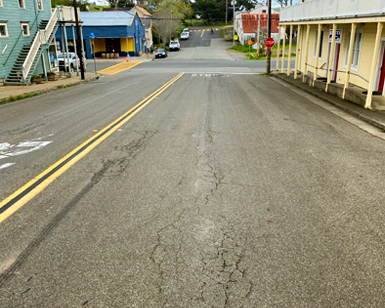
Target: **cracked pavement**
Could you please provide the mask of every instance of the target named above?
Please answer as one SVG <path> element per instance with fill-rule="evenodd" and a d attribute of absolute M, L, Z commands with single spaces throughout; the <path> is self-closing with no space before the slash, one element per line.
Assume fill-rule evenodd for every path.
<path fill-rule="evenodd" d="M 384 225 L 383 200 L 385 166 L 382 162 L 385 151 L 384 143 L 264 76 L 218 74 L 212 77 L 186 74 L 177 82 L 50 185 L 30 202 L 0 225 L 0 307 L 257 307 L 380 307 L 385 305 L 383 242 Z M 102 89 L 116 89 L 116 99 L 108 102 L 93 93 L 94 103 L 76 107 L 76 114 L 88 114 L 97 124 L 86 118 L 83 126 L 68 123 L 74 111 L 62 116 L 60 99 L 56 107 L 47 94 L 48 114 L 57 115 L 57 128 L 53 119 L 41 117 L 42 125 L 27 131 L 21 128 L 32 127 L 30 115 L 22 123 L 14 123 L 4 131 L 15 140 L 42 129 L 42 135 L 68 128 L 62 143 L 53 137 L 54 152 L 52 147 L 28 158 L 35 166 L 25 174 L 32 176 L 66 153 L 67 149 L 89 134 L 90 129 L 104 127 L 143 97 L 134 84 L 123 90 L 124 82 L 113 78 L 117 86 L 102 80 L 92 83 Z M 17 184 L 24 162 L 19 159 L 14 173 L 7 171 L 1 183 L 9 191 Z M 70 95 L 86 102 L 88 85 L 67 89 Z M 164 82 L 164 76 L 153 75 L 151 81 L 155 89 Z M 31 99 L 29 104 L 44 104 L 44 96 L 39 101 Z M 133 101 L 123 100 L 131 90 Z M 104 118 L 95 111 L 104 112 Z"/>

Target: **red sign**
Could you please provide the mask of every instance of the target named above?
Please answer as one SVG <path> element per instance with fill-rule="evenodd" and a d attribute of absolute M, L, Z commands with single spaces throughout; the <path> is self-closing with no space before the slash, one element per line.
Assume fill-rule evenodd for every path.
<path fill-rule="evenodd" d="M 275 43 L 273 38 L 267 38 L 265 41 L 265 46 L 269 48 L 273 47 Z"/>

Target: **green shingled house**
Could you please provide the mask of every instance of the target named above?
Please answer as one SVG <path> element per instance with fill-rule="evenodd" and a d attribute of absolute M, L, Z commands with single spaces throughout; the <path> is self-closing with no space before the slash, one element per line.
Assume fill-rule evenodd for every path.
<path fill-rule="evenodd" d="M 0 81 L 9 84 L 22 84 L 29 83 L 33 75 L 47 73 L 51 67 L 49 53 L 49 47 L 53 39 L 58 26 L 59 20 L 73 20 L 74 8 L 66 7 L 58 7 L 52 10 L 50 0 L 0 0 Z"/>

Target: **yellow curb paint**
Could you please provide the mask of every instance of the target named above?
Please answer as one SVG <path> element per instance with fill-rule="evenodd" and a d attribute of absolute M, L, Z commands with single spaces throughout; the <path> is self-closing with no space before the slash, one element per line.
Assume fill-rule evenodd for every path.
<path fill-rule="evenodd" d="M 0 202 L 0 209 L 10 201 L 39 180 L 83 147 L 103 133 L 122 119 L 127 116 L 125 119 L 85 149 L 66 164 L 51 175 L 5 211 L 0 214 L 0 223 L 10 216 L 38 194 L 46 187 L 94 148 L 124 124 L 152 101 L 156 97 L 162 93 L 172 84 L 184 75 L 184 73 L 180 73 L 167 83 L 155 91 L 150 95 L 113 122 L 100 131 L 95 135 L 87 140 L 54 164 L 9 196 Z M 148 101 L 138 108 L 146 99 Z"/>
<path fill-rule="evenodd" d="M 98 130 L 93 130 L 94 133 L 98 132 L 96 131 Z"/>
<path fill-rule="evenodd" d="M 107 74 L 111 75 L 116 74 L 125 70 L 127 70 L 143 62 L 122 62 L 107 68 L 100 71 L 98 72 L 102 74 Z"/>

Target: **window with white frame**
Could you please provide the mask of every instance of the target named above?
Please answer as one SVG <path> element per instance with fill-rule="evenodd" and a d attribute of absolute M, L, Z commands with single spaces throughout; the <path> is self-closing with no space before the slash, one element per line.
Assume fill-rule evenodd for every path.
<path fill-rule="evenodd" d="M 43 11 L 43 4 L 42 0 L 37 0 L 37 7 L 39 11 Z"/>
<path fill-rule="evenodd" d="M 356 29 L 356 30 L 354 38 L 353 51 L 351 65 L 351 69 L 355 71 L 358 71 L 359 62 L 361 49 L 363 34 L 363 29 Z M 347 67 L 348 58 L 351 34 L 351 29 L 348 33 L 346 44 L 345 54 L 344 67 Z"/>
<path fill-rule="evenodd" d="M 320 60 L 322 58 L 322 54 L 323 44 L 324 31 L 323 30 L 321 32 L 320 43 L 319 56 L 318 54 Z M 315 39 L 314 47 L 314 51 L 313 58 L 316 58 L 317 49 L 318 35 L 318 30 L 316 30 Z"/>
<path fill-rule="evenodd" d="M 18 0 L 18 4 L 20 9 L 25 9 L 25 0 Z"/>
<path fill-rule="evenodd" d="M 7 23 L 1 23 L 0 21 L 0 38 L 8 37 L 8 34 Z"/>
<path fill-rule="evenodd" d="M 21 28 L 22 34 L 24 37 L 29 36 L 30 36 L 29 25 L 28 23 L 21 23 Z"/>

